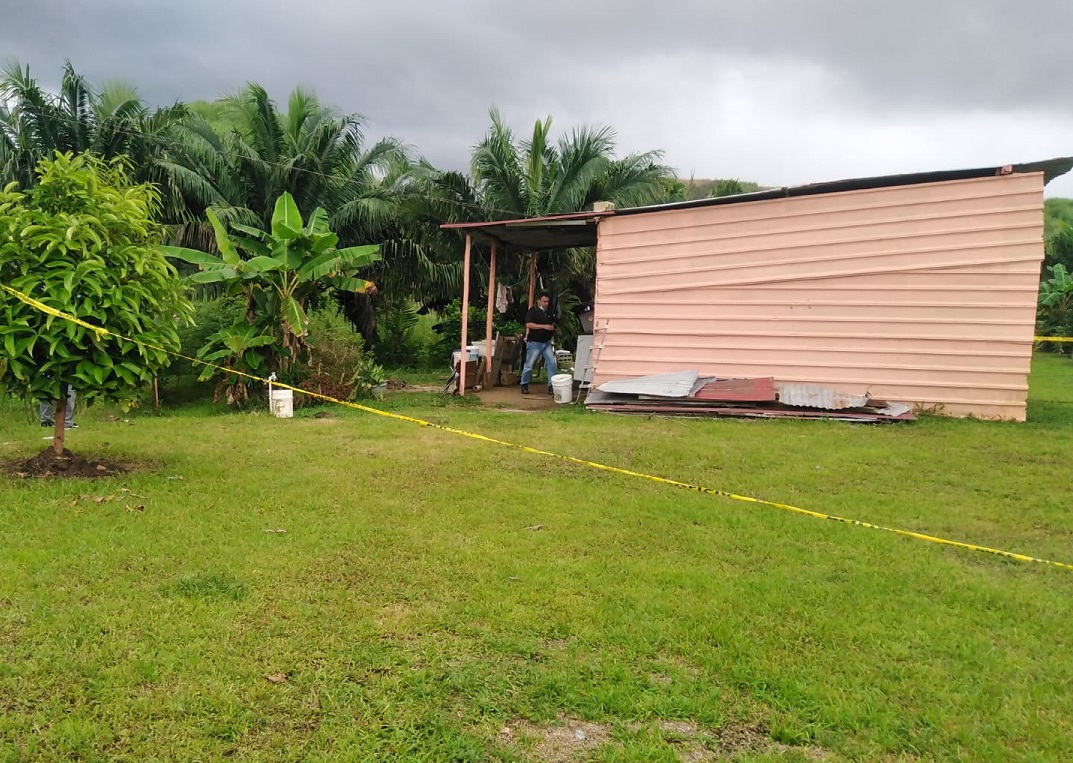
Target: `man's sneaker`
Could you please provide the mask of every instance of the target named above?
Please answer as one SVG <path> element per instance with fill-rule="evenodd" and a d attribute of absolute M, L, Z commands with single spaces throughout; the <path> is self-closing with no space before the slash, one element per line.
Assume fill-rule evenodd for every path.
<path fill-rule="evenodd" d="M 80 427 L 77 423 L 72 423 L 68 425 L 64 425 L 66 430 L 77 429 Z"/>
<path fill-rule="evenodd" d="M 522 384 L 521 387 L 521 392 L 524 396 L 529 394 L 529 385 L 527 384 Z"/>
<path fill-rule="evenodd" d="M 44 428 L 54 428 L 55 425 L 53 421 L 45 420 L 40 421 L 40 426 Z"/>
<path fill-rule="evenodd" d="M 549 394 L 554 394 L 553 387 L 552 385 L 548 385 L 547 389 Z"/>

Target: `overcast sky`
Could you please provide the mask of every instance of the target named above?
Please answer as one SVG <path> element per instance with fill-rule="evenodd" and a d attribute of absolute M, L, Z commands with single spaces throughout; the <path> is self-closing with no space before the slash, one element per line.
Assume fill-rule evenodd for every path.
<path fill-rule="evenodd" d="M 551 114 L 558 129 L 602 123 L 616 128 L 620 154 L 660 148 L 682 177 L 733 177 L 776 186 L 882 174 L 998 165 L 1073 155 L 1073 0 L 540 0 L 305 0 L 0 0 L 0 58 L 18 60 L 43 82 L 53 85 L 65 58 L 96 85 L 110 79 L 124 79 L 153 103 L 214 98 L 256 80 L 281 103 L 294 85 L 311 86 L 326 104 L 368 117 L 367 136 L 396 135 L 443 168 L 465 168 L 470 150 L 488 128 L 488 106 L 497 105 L 518 133 L 530 132 L 534 120 Z M 1073 176 L 1050 183 L 1047 195 L 1073 197 Z"/>

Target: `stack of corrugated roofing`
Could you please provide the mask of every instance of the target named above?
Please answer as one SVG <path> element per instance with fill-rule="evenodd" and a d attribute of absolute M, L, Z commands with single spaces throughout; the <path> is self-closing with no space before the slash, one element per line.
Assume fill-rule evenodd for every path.
<path fill-rule="evenodd" d="M 773 378 L 733 378 L 701 377 L 695 370 L 607 382 L 590 391 L 585 403 L 589 409 L 631 414 L 765 418 L 825 419 L 869 423 L 916 420 L 910 406 L 872 399 L 865 395 L 852 395 L 819 385 L 801 384 L 782 384 L 777 387 Z"/>

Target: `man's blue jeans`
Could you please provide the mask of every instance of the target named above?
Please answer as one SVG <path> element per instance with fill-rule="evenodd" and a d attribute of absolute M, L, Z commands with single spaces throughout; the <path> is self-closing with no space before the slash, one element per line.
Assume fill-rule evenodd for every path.
<path fill-rule="evenodd" d="M 521 376 L 521 385 L 528 385 L 531 380 L 533 367 L 538 356 L 543 356 L 548 374 L 549 384 L 552 376 L 556 373 L 557 367 L 554 349 L 551 342 L 535 342 L 529 341 L 526 345 L 526 357 Z"/>
<path fill-rule="evenodd" d="M 75 392 L 73 388 L 69 386 L 66 402 L 65 421 L 65 427 L 69 428 L 74 424 L 75 406 Z M 55 414 L 55 406 L 54 402 L 39 402 L 39 417 L 40 421 L 43 425 L 47 423 L 51 425 L 53 423 Z"/>

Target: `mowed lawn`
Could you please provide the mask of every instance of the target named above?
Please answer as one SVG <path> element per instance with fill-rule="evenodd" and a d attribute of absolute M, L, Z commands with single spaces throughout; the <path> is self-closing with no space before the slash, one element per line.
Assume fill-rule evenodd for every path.
<path fill-rule="evenodd" d="M 75 451 L 144 464 L 132 475 L 93 481 L 0 479 L 0 761 L 375 761 L 812 761 L 1069 761 L 1073 750 L 1073 571 L 964 551 L 610 474 L 359 412 L 332 409 L 286 421 L 201 407 L 107 421 L 102 410 L 86 411 L 68 442 Z M 913 425 L 876 427 L 817 422 L 646 419 L 587 414 L 575 408 L 531 415 L 444 404 L 432 395 L 395 396 L 384 407 L 515 442 L 806 508 L 1073 563 L 1073 360 L 1045 355 L 1035 362 L 1028 424 L 927 418 Z M 30 455 L 45 444 L 21 408 L 10 403 L 0 417 L 0 459 Z"/>

